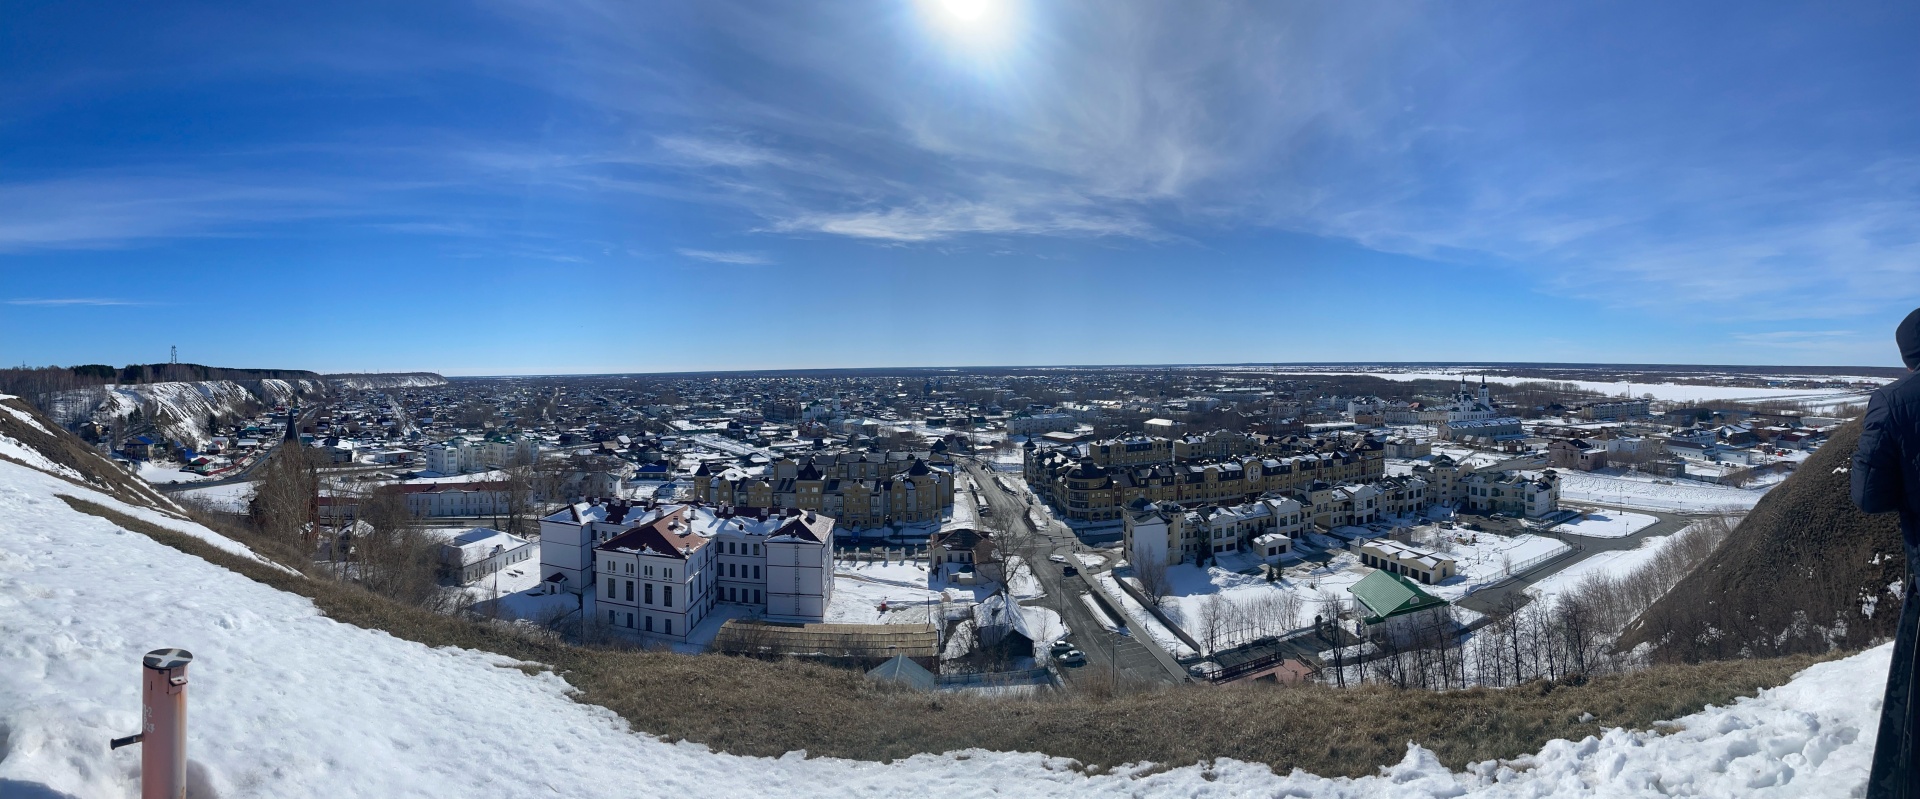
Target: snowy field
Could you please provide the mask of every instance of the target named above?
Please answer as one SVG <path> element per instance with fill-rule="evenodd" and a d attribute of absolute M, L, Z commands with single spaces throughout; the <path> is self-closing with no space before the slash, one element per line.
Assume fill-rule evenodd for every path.
<path fill-rule="evenodd" d="M 1629 536 L 1658 522 L 1657 517 L 1623 511 L 1601 509 L 1590 512 L 1583 518 L 1579 518 L 1554 526 L 1552 532 L 1597 538 L 1617 538 Z"/>
<path fill-rule="evenodd" d="M 1636 398 L 1651 395 L 1652 399 L 1682 402 L 1698 402 L 1712 400 L 1786 400 L 1830 406 L 1865 400 L 1868 392 L 1848 389 L 1804 389 L 1653 383 L 1642 383 L 1566 380 L 1487 375 L 1484 379 L 1491 384 L 1512 385 L 1531 382 L 1569 383 L 1610 397 L 1629 396 Z M 1323 375 L 1366 375 L 1399 382 L 1421 380 L 1458 381 L 1464 374 L 1457 372 L 1400 371 L 1362 372 L 1342 371 L 1302 372 Z M 1465 375 L 1469 382 L 1477 382 L 1482 376 L 1477 372 Z M 1877 378 L 1849 377 L 1841 379 L 1881 381 Z"/>
<path fill-rule="evenodd" d="M 197 482 L 219 479 L 219 476 L 208 476 L 191 472 L 181 471 L 183 464 L 175 462 L 138 461 L 137 473 L 144 481 L 157 484 Z"/>
<path fill-rule="evenodd" d="M 886 764 L 804 756 L 739 757 L 637 733 L 604 708 L 574 702 L 566 679 L 549 671 L 522 672 L 508 657 L 451 647 L 433 648 L 326 619 L 311 604 L 70 509 L 51 495 L 62 490 L 120 509 L 125 505 L 13 464 L 0 463 L 0 657 L 9 666 L 0 672 L 0 795 L 124 799 L 136 796 L 137 748 L 109 750 L 104 741 L 138 729 L 138 655 L 159 646 L 180 646 L 193 651 L 190 770 L 197 793 L 227 797 L 626 797 L 642 784 L 648 793 L 686 797 L 788 796 L 849 798 L 936 795 L 948 799 L 995 796 L 1104 797 L 1289 796 L 1301 799 L 1398 799 L 1568 796 L 1835 797 L 1858 795 L 1869 762 L 1891 646 L 1809 668 L 1788 685 L 1677 720 L 1660 733 L 1599 730 L 1586 740 L 1549 742 L 1537 755 L 1452 772 L 1416 744 L 1377 776 L 1332 779 L 1237 762 L 1115 769 L 1095 777 L 1045 754 L 972 751 L 898 759 Z"/>
<path fill-rule="evenodd" d="M 208 487 L 189 489 L 179 492 L 178 496 L 183 500 L 192 500 L 205 501 L 218 510 L 230 513 L 245 513 L 258 485 L 258 481 L 248 481 Z"/>
<path fill-rule="evenodd" d="M 1538 598 L 1550 601 L 1578 586 L 1580 582 L 1595 574 L 1605 574 L 1616 578 L 1628 574 L 1649 562 L 1669 540 L 1672 536 L 1658 536 L 1644 539 L 1636 549 L 1598 552 L 1559 572 L 1540 580 L 1528 587 L 1526 592 Z"/>
<path fill-rule="evenodd" d="M 1562 501 L 1591 502 L 1632 508 L 1689 512 L 1704 512 L 1731 509 L 1750 510 L 1775 483 L 1748 489 L 1730 487 L 1674 478 L 1657 478 L 1645 475 L 1624 475 L 1560 470 Z"/>

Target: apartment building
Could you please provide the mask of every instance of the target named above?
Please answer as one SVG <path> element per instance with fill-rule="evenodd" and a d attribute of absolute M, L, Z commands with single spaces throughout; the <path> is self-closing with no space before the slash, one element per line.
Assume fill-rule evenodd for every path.
<path fill-rule="evenodd" d="M 953 469 L 950 462 L 933 462 L 934 457 L 946 457 L 933 452 L 874 451 L 866 452 L 813 453 L 784 457 L 759 470 L 703 463 L 692 475 L 692 496 L 711 504 L 816 511 L 854 528 L 878 526 L 895 522 L 918 523 L 939 520 L 955 499 Z"/>
<path fill-rule="evenodd" d="M 1213 506 L 1190 510 L 1174 503 L 1137 499 L 1123 518 L 1123 545 L 1133 563 L 1159 561 L 1170 565 L 1233 552 L 1246 552 L 1258 557 L 1286 556 L 1311 522 L 1301 501 L 1289 497 L 1271 496 L 1230 506 Z"/>
<path fill-rule="evenodd" d="M 1385 475 L 1383 446 L 1372 437 L 1308 436 L 1259 436 L 1222 431 L 1182 439 L 1132 438 L 1095 442 L 1079 447 L 1040 448 L 1029 442 L 1025 449 L 1023 476 L 1032 489 L 1053 504 L 1064 517 L 1079 521 L 1123 520 L 1126 507 L 1137 499 L 1191 505 L 1203 503 L 1237 503 L 1266 494 L 1286 495 L 1311 482 L 1363 482 Z"/>
<path fill-rule="evenodd" d="M 1648 418 L 1652 417 L 1651 408 L 1651 401 L 1646 399 L 1625 400 L 1591 403 L 1581 410 L 1580 414 L 1583 418 L 1594 421 L 1614 422 Z"/>
<path fill-rule="evenodd" d="M 1459 483 L 1464 493 L 1464 508 L 1479 513 L 1500 513 L 1515 517 L 1538 518 L 1557 511 L 1560 492 L 1559 480 L 1555 471 L 1548 469 L 1537 479 L 1517 474 L 1501 472 L 1488 473 L 1476 472 L 1462 478 Z"/>

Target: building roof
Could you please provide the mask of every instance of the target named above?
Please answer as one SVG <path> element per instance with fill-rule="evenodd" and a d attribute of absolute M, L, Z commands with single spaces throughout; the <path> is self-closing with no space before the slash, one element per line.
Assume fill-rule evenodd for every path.
<path fill-rule="evenodd" d="M 1445 601 L 1426 593 L 1416 584 L 1404 576 L 1376 570 L 1347 589 L 1370 611 L 1365 622 L 1372 624 L 1394 617 L 1446 605 Z"/>
<path fill-rule="evenodd" d="M 896 655 L 865 674 L 868 679 L 877 681 L 901 683 L 920 690 L 933 690 L 937 684 L 937 680 L 931 672 L 904 655 Z"/>

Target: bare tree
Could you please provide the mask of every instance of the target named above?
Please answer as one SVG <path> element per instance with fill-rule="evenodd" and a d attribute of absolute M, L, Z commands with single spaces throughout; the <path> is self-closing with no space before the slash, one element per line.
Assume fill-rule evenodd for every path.
<path fill-rule="evenodd" d="M 430 536 L 407 505 L 406 496 L 397 486 L 381 486 L 361 500 L 360 524 L 353 525 L 352 558 L 355 579 L 370 590 L 397 600 L 438 610 L 450 609 L 451 593 L 441 586 L 440 542 Z"/>
<path fill-rule="evenodd" d="M 264 467 L 261 481 L 251 505 L 251 515 L 257 527 L 263 534 L 281 541 L 301 541 L 308 553 L 312 553 L 319 534 L 317 527 L 320 485 L 319 458 L 311 449 L 295 444 L 285 444 L 275 450 Z"/>
<path fill-rule="evenodd" d="M 1166 563 L 1155 557 L 1147 560 L 1133 563 L 1134 576 L 1140 584 L 1142 592 L 1151 603 L 1157 607 L 1161 604 L 1164 598 L 1172 592 Z"/>

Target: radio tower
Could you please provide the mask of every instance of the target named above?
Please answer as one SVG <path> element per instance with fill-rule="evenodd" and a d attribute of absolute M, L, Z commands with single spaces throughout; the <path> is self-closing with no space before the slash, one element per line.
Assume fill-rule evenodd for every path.
<path fill-rule="evenodd" d="M 173 346 L 170 346 L 170 364 L 177 365 L 178 363 L 177 344 Z"/>

